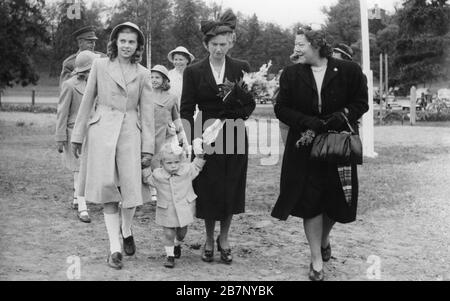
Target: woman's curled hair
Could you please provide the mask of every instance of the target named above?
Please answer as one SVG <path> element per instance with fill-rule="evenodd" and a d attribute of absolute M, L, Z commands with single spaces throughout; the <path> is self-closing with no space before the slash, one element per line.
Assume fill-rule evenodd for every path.
<path fill-rule="evenodd" d="M 120 33 L 135 33 L 137 37 L 140 35 L 134 30 L 132 28 L 126 27 L 117 32 L 117 35 L 111 39 L 108 43 L 107 48 L 107 55 L 110 59 L 111 60 L 115 59 L 118 55 L 117 39 Z M 137 48 L 135 52 L 130 59 L 131 64 L 132 63 L 139 63 L 142 61 L 142 57 L 144 52 L 144 46 L 143 44 L 139 42 L 139 38 L 136 39 L 138 44 Z"/>

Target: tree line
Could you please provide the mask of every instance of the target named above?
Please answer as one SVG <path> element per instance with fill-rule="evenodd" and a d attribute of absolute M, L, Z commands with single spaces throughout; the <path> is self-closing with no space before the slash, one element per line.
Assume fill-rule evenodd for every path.
<path fill-rule="evenodd" d="M 119 0 L 114 7 L 107 6 L 101 2 L 94 2 L 88 7 L 83 0 L 75 2 L 80 4 L 79 18 L 70 18 L 67 12 L 71 5 L 71 1 L 62 1 L 47 3 L 43 0 L 5 0 L 0 2 L 0 56 L 2 62 L 0 66 L 0 89 L 17 84 L 38 84 L 39 72 L 47 72 L 56 78 L 60 73 L 62 61 L 77 50 L 76 40 L 70 34 L 85 24 L 96 26 L 98 39 L 96 49 L 105 52 L 109 34 L 114 26 L 125 21 L 131 21 L 139 25 L 146 34 L 147 27 L 151 32 L 151 65 L 161 64 L 171 67 L 166 57 L 169 51 L 180 45 L 187 47 L 198 59 L 208 55 L 202 44 L 202 35 L 199 28 L 200 20 L 216 19 L 224 9 L 216 3 L 208 4 L 200 0 Z M 404 0 L 401 6 L 396 8 L 394 13 L 382 15 L 380 19 L 370 19 L 371 68 L 378 77 L 379 53 L 385 53 L 389 55 L 390 80 L 392 85 L 408 87 L 433 81 L 449 79 L 450 11 L 447 0 Z M 298 23 L 287 29 L 276 24 L 260 21 L 256 15 L 248 16 L 236 11 L 238 17 L 237 42 L 229 55 L 248 60 L 254 71 L 269 60 L 273 63 L 270 72 L 275 73 L 289 64 L 289 57 L 293 50 L 293 45 L 296 28 L 305 24 Z M 354 59 L 359 63 L 361 56 L 360 12 L 358 0 L 339 0 L 335 5 L 322 9 L 327 18 L 325 26 L 333 43 L 343 42 L 351 46 L 355 53 Z M 143 65 L 148 65 L 144 58 Z"/>

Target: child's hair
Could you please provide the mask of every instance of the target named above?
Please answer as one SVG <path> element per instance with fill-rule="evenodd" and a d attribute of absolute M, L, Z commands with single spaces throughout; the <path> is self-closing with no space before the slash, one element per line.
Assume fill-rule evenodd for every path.
<path fill-rule="evenodd" d="M 165 159 L 168 155 L 172 155 L 179 156 L 181 160 L 183 160 L 185 156 L 184 157 L 184 152 L 182 148 L 180 146 L 176 146 L 170 143 L 167 143 L 163 145 L 159 153 L 158 154 L 158 159 L 161 161 Z"/>
<path fill-rule="evenodd" d="M 170 80 L 166 78 L 166 76 L 161 73 L 157 71 L 152 71 L 152 73 L 154 72 L 161 75 L 162 79 L 163 77 L 163 82 L 160 87 L 163 91 L 167 91 L 170 90 L 171 86 L 170 84 Z"/>

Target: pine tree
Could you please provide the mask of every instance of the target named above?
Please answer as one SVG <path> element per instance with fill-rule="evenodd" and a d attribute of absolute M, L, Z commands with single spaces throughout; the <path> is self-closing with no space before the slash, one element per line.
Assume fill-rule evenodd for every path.
<path fill-rule="evenodd" d="M 399 39 L 396 44 L 397 56 L 395 60 L 395 64 L 399 71 L 396 80 L 398 84 L 404 86 L 408 89 L 413 85 L 429 83 L 437 80 L 449 78 L 447 65 L 450 46 L 450 36 L 449 32 L 450 18 L 450 9 L 447 1 L 441 0 L 408 0 L 403 3 L 403 7 L 398 13 Z"/>

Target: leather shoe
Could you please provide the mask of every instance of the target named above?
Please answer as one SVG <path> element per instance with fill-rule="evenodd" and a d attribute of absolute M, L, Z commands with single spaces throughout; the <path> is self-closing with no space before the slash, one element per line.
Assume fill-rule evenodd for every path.
<path fill-rule="evenodd" d="M 326 248 L 322 248 L 321 246 L 321 251 L 322 259 L 324 262 L 328 262 L 331 258 L 331 246 L 329 243 L 328 246 Z"/>
<path fill-rule="evenodd" d="M 221 261 L 227 264 L 231 264 L 233 257 L 231 253 L 231 248 L 225 249 L 222 248 L 220 244 L 220 235 L 216 240 L 217 244 L 217 248 L 218 250 L 221 254 Z"/>
<path fill-rule="evenodd" d="M 204 262 L 208 262 L 208 263 L 213 261 L 214 259 L 214 250 L 207 250 L 206 247 L 206 243 L 205 246 L 204 246 L 201 258 Z"/>
<path fill-rule="evenodd" d="M 129 256 L 133 256 L 134 255 L 136 251 L 136 247 L 133 235 L 131 235 L 128 237 L 127 238 L 123 237 L 122 229 L 121 228 L 121 233 L 123 240 L 123 246 L 125 254 L 125 255 Z"/>
<path fill-rule="evenodd" d="M 179 246 L 175 246 L 174 249 L 174 256 L 177 260 L 178 259 L 181 257 L 181 245 Z"/>
<path fill-rule="evenodd" d="M 175 258 L 172 256 L 167 256 L 164 265 L 167 268 L 174 268 L 175 264 Z"/>
<path fill-rule="evenodd" d="M 109 255 L 107 261 L 108 265 L 113 268 L 118 270 L 122 269 L 123 266 L 122 261 L 122 254 L 118 252 L 116 252 L 114 253 Z"/>
<path fill-rule="evenodd" d="M 324 281 L 324 273 L 323 269 L 320 271 L 315 271 L 313 267 L 313 266 L 312 262 L 310 265 L 309 278 L 312 281 Z"/>
<path fill-rule="evenodd" d="M 82 222 L 87 223 L 91 223 L 91 220 L 88 214 L 87 214 L 87 210 L 83 210 L 85 211 L 78 212 L 77 215 L 78 219 Z M 82 214 L 85 213 L 86 213 L 86 214 Z"/>

